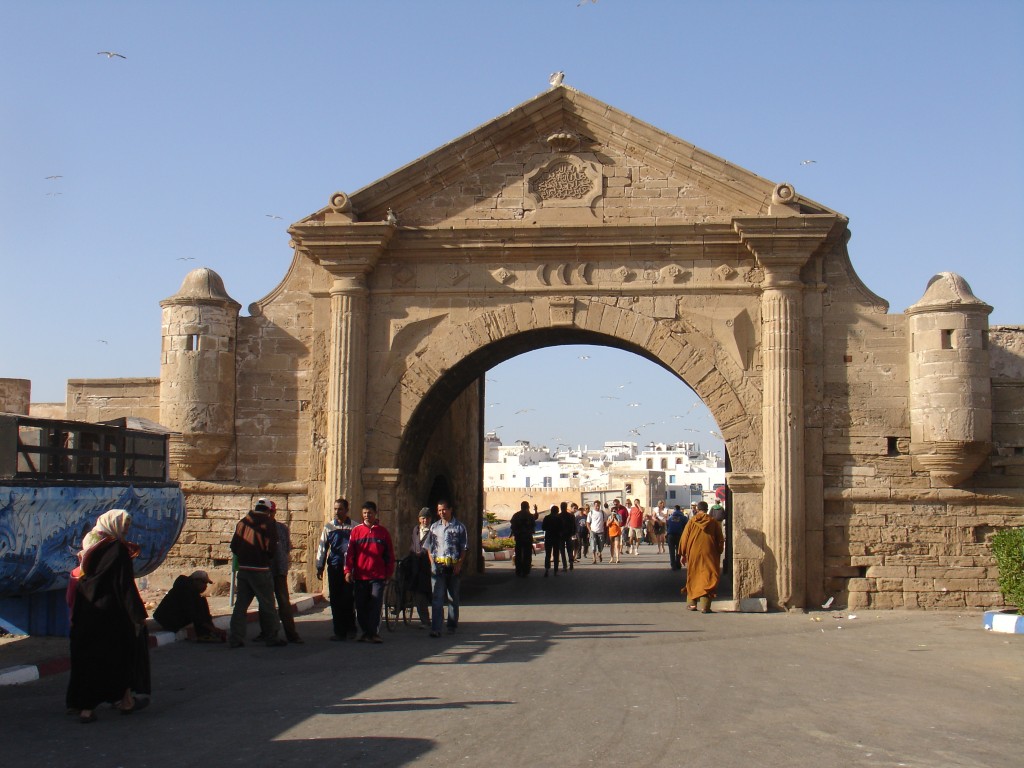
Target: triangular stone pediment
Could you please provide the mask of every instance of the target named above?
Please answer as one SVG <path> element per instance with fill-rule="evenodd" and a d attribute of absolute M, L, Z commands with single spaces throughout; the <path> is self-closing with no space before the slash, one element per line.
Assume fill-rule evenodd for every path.
<path fill-rule="evenodd" d="M 343 208 L 354 221 L 383 221 L 392 209 L 400 226 L 456 228 L 550 224 L 635 224 L 727 222 L 734 217 L 768 215 L 779 186 L 563 84 L 547 91 L 352 194 L 334 198 L 334 205 L 309 216 L 304 222 L 318 221 Z M 793 210 L 803 213 L 834 213 L 816 202 L 797 196 L 785 200 Z"/>

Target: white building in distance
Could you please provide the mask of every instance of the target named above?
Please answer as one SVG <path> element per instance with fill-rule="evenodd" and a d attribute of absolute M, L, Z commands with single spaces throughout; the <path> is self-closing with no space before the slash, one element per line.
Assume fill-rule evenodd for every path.
<path fill-rule="evenodd" d="M 710 501 L 714 488 L 726 481 L 724 460 L 717 453 L 702 451 L 696 443 L 684 442 L 650 444 L 640 451 L 635 442 L 621 441 L 606 442 L 600 450 L 560 448 L 555 451 L 520 440 L 509 446 L 502 445 L 499 437 L 492 432 L 485 436 L 484 488 L 504 491 L 523 490 L 566 490 L 565 498 L 571 501 L 580 495 L 592 498 L 640 496 L 643 504 L 653 506 L 663 498 L 669 507 L 678 504 L 685 505 L 703 498 Z M 652 473 L 663 473 L 663 482 L 649 483 Z M 634 478 L 645 478 L 634 485 Z"/>

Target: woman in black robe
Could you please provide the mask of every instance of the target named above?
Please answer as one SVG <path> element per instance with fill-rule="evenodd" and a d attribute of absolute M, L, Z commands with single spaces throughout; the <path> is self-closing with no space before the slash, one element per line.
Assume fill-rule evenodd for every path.
<path fill-rule="evenodd" d="M 100 516 L 94 528 L 84 539 L 79 568 L 74 569 L 69 595 L 71 612 L 70 648 L 71 667 L 66 706 L 79 712 L 81 723 L 94 723 L 96 705 L 110 701 L 123 714 L 129 714 L 148 705 L 148 699 L 135 698 L 134 693 L 150 694 L 150 678 L 145 606 L 135 584 L 132 560 L 138 553 L 138 547 L 128 542 L 126 536 L 132 519 L 125 510 L 111 510 Z"/>

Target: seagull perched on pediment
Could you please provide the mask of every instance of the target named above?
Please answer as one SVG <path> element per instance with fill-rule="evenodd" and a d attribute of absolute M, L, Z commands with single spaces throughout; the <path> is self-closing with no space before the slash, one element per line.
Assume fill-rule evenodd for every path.
<path fill-rule="evenodd" d="M 388 208 L 385 220 L 388 224 L 393 225 L 398 225 L 398 218 L 392 208 Z"/>
<path fill-rule="evenodd" d="M 562 84 L 564 80 L 565 75 L 564 71 L 557 71 L 552 73 L 549 77 L 549 83 L 552 88 L 556 87 Z"/>
<path fill-rule="evenodd" d="M 105 55 L 109 59 L 116 58 L 126 59 L 126 56 L 116 52 L 110 51 L 101 51 L 96 53 L 99 55 Z"/>

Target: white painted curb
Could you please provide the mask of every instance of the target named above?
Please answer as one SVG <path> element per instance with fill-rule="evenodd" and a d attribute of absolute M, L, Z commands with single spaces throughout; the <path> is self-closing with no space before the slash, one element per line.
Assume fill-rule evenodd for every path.
<path fill-rule="evenodd" d="M 1014 634 L 1024 634 L 1024 615 L 999 611 L 988 611 L 984 613 L 983 628 L 990 631 Z"/>

